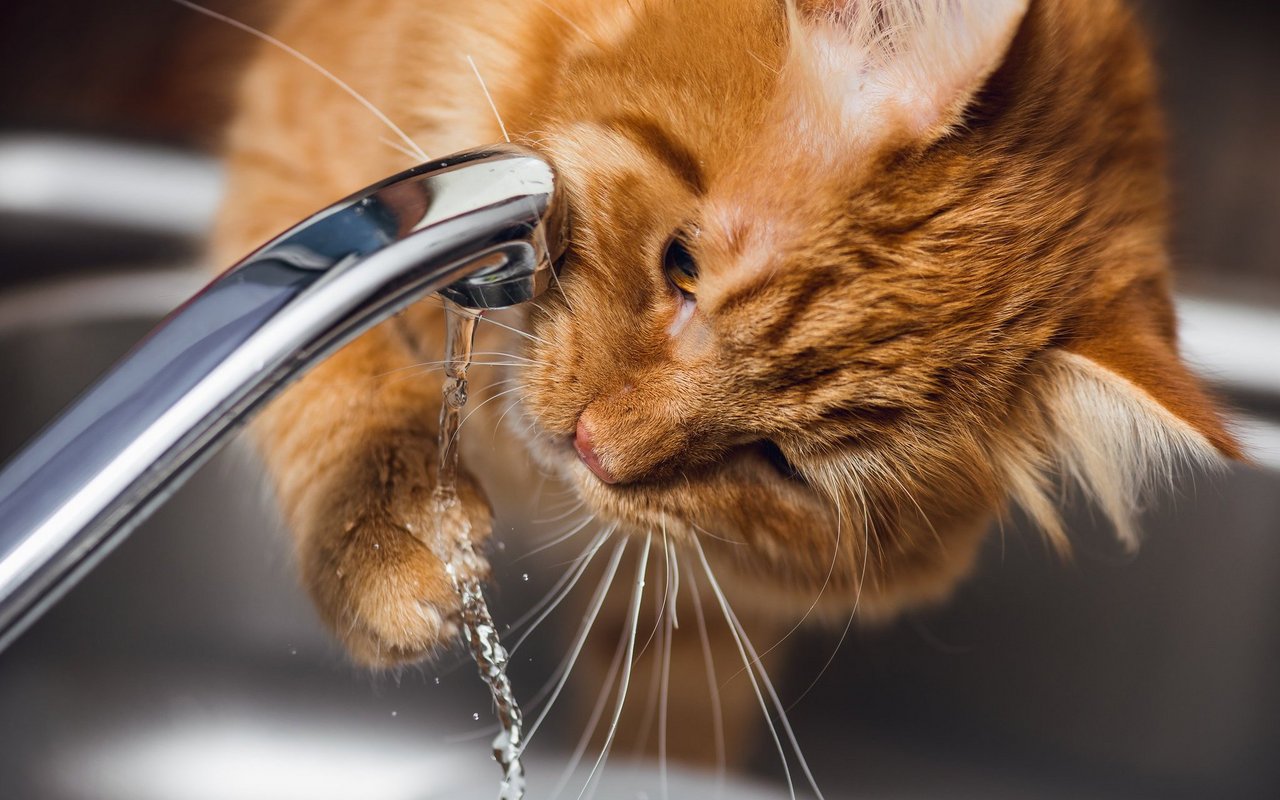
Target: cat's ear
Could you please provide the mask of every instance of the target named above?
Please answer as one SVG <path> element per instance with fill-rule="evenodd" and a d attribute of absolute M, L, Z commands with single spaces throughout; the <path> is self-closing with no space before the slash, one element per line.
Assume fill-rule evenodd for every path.
<path fill-rule="evenodd" d="M 1165 309 L 1157 318 L 1128 303 L 1107 312 L 1114 316 L 1084 336 L 1045 355 L 1037 392 L 1048 429 L 1044 438 L 1059 472 L 1077 482 L 1112 522 L 1120 538 L 1131 547 L 1138 541 L 1134 521 L 1147 488 L 1157 481 L 1166 481 L 1183 464 L 1214 466 L 1226 459 L 1243 459 L 1242 450 L 1228 428 L 1215 401 L 1178 356 L 1174 342 L 1172 314 Z M 1037 509 L 1027 508 L 1038 518 Z"/>
<path fill-rule="evenodd" d="M 807 63 L 830 98 L 836 99 L 846 120 L 860 128 L 900 128 L 910 137 L 929 141 L 940 137 L 958 123 L 974 96 L 1003 61 L 1030 3 L 1026 0 L 790 0 L 793 53 Z"/>

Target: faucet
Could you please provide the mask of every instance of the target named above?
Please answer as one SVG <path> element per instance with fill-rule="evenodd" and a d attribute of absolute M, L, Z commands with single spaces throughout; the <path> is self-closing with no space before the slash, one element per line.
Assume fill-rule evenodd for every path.
<path fill-rule="evenodd" d="M 410 169 L 374 184 L 317 213 L 256 250 L 180 306 L 0 471 L 0 651 L 94 566 L 260 408 L 292 380 L 358 335 L 433 291 L 471 310 L 500 308 L 530 300 L 545 289 L 567 242 L 567 209 L 554 169 L 540 156 L 522 147 L 499 145 L 468 151 Z"/>

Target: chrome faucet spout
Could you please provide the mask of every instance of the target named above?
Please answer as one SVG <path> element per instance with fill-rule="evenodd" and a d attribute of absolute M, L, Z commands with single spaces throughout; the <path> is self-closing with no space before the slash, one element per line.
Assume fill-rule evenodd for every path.
<path fill-rule="evenodd" d="M 496 308 L 525 302 L 543 291 L 566 244 L 568 220 L 556 173 L 544 159 L 527 149 L 504 145 L 470 151 L 419 166 L 373 185 L 316 214 L 270 242 L 221 275 L 172 314 L 0 472 L 0 650 L 80 578 L 276 392 L 346 342 L 435 290 L 471 308 Z"/>

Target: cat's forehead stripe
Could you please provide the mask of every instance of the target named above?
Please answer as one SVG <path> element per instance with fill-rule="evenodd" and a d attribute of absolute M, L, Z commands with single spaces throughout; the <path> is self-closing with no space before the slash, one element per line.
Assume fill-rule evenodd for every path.
<path fill-rule="evenodd" d="M 622 136 L 634 144 L 650 153 L 667 165 L 678 178 L 697 194 L 705 194 L 706 180 L 699 159 L 692 150 L 654 120 L 632 114 L 621 114 L 603 119 L 600 124 L 608 131 Z"/>
<path fill-rule="evenodd" d="M 758 327 L 757 345 L 776 348 L 789 340 L 814 306 L 830 296 L 845 280 L 844 273 L 838 266 L 829 265 L 810 268 L 788 273 L 759 273 L 749 281 L 732 290 L 716 303 L 713 313 L 726 316 L 752 314 L 771 321 Z"/>

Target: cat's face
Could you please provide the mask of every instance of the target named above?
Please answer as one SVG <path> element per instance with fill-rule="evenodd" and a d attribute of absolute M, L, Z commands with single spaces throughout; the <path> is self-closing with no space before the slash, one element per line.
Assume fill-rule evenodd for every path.
<path fill-rule="evenodd" d="M 630 528 L 745 542 L 750 548 L 723 548 L 747 568 L 804 591 L 830 578 L 837 597 L 867 589 L 870 607 L 938 594 L 967 568 L 983 523 L 1010 495 L 1037 489 L 1011 486 L 1050 459 L 1047 401 L 1036 399 L 1042 356 L 1077 333 L 1127 282 L 1150 279 L 1157 318 L 1164 305 L 1158 130 L 1137 42 L 1108 42 L 1071 27 L 1079 18 L 1053 9 L 1025 19 L 1026 3 L 993 1 L 986 10 L 963 15 L 946 3 L 899 3 L 924 16 L 877 17 L 859 3 L 785 5 L 761 3 L 643 3 L 602 23 L 593 40 L 562 56 L 560 79 L 528 140 L 551 155 L 571 189 L 572 245 L 554 292 L 531 315 L 536 367 L 526 377 L 523 404 L 540 460 L 569 478 L 596 514 Z M 1089 59 L 1104 49 L 1120 74 L 1073 79 L 1070 58 Z M 1117 127 L 1098 130 L 1099 115 L 1110 115 Z"/>

